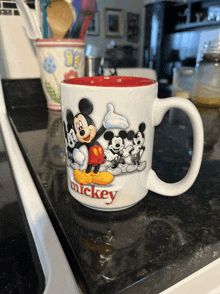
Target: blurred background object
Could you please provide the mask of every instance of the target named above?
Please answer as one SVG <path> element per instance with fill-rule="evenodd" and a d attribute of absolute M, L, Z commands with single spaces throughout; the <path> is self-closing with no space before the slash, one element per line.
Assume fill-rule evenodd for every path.
<path fill-rule="evenodd" d="M 116 72 L 118 76 L 128 76 L 141 77 L 150 79 L 157 80 L 157 74 L 155 70 L 154 69 L 146 68 L 141 68 L 137 67 L 133 68 L 128 67 L 126 68 L 117 68 L 117 72 Z M 114 71 L 114 69 L 112 68 L 105 68 L 104 70 L 104 74 L 105 76 L 112 75 L 112 74 Z"/>
<path fill-rule="evenodd" d="M 101 65 L 101 59 L 102 59 L 99 55 L 99 48 L 96 47 L 96 46 L 89 44 L 88 43 L 86 47 L 85 58 L 85 76 L 88 77 L 101 75 L 101 72 L 100 74 L 99 69 Z"/>
<path fill-rule="evenodd" d="M 174 68 L 173 71 L 172 96 L 184 97 L 185 98 L 189 99 L 191 95 L 192 88 L 194 83 L 194 79 L 195 69 L 191 67 L 180 67 L 178 68 Z"/>
<path fill-rule="evenodd" d="M 40 23 L 42 23 L 42 27 L 41 25 L 42 30 L 43 38 L 48 38 L 48 30 L 49 26 L 47 22 L 47 7 L 50 1 L 51 0 L 36 0 L 36 2 L 40 1 L 40 6 L 39 3 L 35 4 L 35 8 L 38 16 L 39 17 L 41 18 Z"/>
<path fill-rule="evenodd" d="M 188 99 L 192 98 L 191 97 L 194 80 L 195 69 L 192 67 L 179 67 L 173 69 L 173 75 L 172 92 L 172 96 L 176 96 L 181 97 Z M 185 121 L 186 117 L 185 113 L 178 109 L 171 109 L 169 112 L 169 121 L 173 123 L 173 122 L 178 121 L 178 122 Z"/>
<path fill-rule="evenodd" d="M 206 104 L 215 106 L 218 105 L 220 106 L 220 40 L 214 40 L 204 44 L 204 48 L 201 56 L 201 60 L 196 64 L 195 73 L 195 82 L 193 88 L 193 100 L 195 104 Z"/>
<path fill-rule="evenodd" d="M 210 6 L 208 10 L 208 21 L 220 21 L 220 6 Z"/>
<path fill-rule="evenodd" d="M 95 76 L 102 75 L 102 73 L 98 71 L 101 65 L 101 57 L 87 56 L 85 58 L 85 75 L 86 77 L 90 77 Z"/>
<path fill-rule="evenodd" d="M 42 35 L 40 29 L 40 23 L 37 22 L 27 4 L 22 0 L 17 0 L 17 5 L 22 17 L 24 22 L 25 22 L 25 28 L 29 39 L 31 40 L 35 40 L 39 38 L 42 38 Z"/>
<path fill-rule="evenodd" d="M 85 38 L 87 30 L 92 19 L 97 11 L 97 4 L 96 0 L 82 0 L 82 8 L 81 6 L 84 16 L 85 14 L 85 18 L 80 32 L 80 38 L 83 39 Z"/>
<path fill-rule="evenodd" d="M 201 116 L 203 122 L 204 130 L 204 157 L 206 158 L 210 155 L 211 155 L 213 151 L 214 145 L 218 142 L 220 134 L 220 114 L 219 107 L 210 107 L 206 105 L 202 105 L 198 106 L 197 104 L 197 108 Z"/>

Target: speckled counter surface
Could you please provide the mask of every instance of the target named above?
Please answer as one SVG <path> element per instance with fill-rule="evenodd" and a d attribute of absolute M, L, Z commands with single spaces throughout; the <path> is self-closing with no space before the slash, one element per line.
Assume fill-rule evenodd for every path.
<path fill-rule="evenodd" d="M 199 175 L 192 187 L 185 193 L 176 197 L 165 197 L 151 192 L 140 202 L 132 208 L 119 212 L 110 213 L 94 211 L 83 206 L 70 195 L 67 188 L 64 145 L 61 114 L 54 112 L 49 112 L 40 105 L 35 108 L 15 109 L 10 111 L 10 117 L 33 176 L 45 205 L 54 225 L 78 282 L 85 293 L 139 293 L 159 293 L 214 260 L 220 257 L 220 158 L 218 150 L 218 141 L 209 152 L 207 159 L 203 160 Z M 153 167 L 161 179 L 171 183 L 183 178 L 189 168 L 191 157 L 186 147 L 187 139 L 186 128 L 182 125 L 170 125 L 166 116 L 161 125 L 156 128 Z M 42 113 L 38 117 L 35 113 Z"/>

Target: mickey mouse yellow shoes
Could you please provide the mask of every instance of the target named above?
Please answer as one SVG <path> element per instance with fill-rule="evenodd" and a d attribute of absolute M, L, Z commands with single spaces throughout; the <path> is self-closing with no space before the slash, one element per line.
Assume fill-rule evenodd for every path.
<path fill-rule="evenodd" d="M 93 183 L 100 185 L 106 185 L 112 182 L 114 177 L 113 176 L 111 173 L 107 172 L 100 172 L 96 173 L 92 172 Z"/>
<path fill-rule="evenodd" d="M 114 177 L 113 176 L 111 173 L 107 172 L 102 172 L 94 173 L 93 171 L 89 173 L 86 173 L 84 169 L 84 171 L 78 170 L 74 170 L 74 177 L 77 182 L 82 185 L 86 185 L 91 183 L 92 182 L 95 184 L 102 185 L 106 185 L 112 182 Z"/>
<path fill-rule="evenodd" d="M 93 180 L 91 171 L 90 173 L 86 173 L 84 169 L 84 171 L 78 170 L 74 170 L 74 177 L 77 182 L 82 185 L 85 185 L 90 184 Z"/>

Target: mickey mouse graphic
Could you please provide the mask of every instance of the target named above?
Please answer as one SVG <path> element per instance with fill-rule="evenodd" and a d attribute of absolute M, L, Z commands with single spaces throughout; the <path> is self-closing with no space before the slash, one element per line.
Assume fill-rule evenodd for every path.
<path fill-rule="evenodd" d="M 66 117 L 67 125 L 64 120 L 63 123 L 64 134 L 67 148 L 66 161 L 67 159 L 67 165 L 69 165 L 74 169 L 79 168 L 79 165 L 75 163 L 72 156 L 75 144 L 76 144 L 77 140 L 76 135 L 74 129 L 74 118 L 72 112 L 68 110 L 66 113 Z"/>
<path fill-rule="evenodd" d="M 129 131 L 127 137 L 129 141 L 133 140 L 133 148 L 130 150 L 131 160 L 133 163 L 133 164 L 128 166 L 127 169 L 128 172 L 132 172 L 136 170 L 142 171 L 146 166 L 146 161 L 140 162 L 140 160 L 142 156 L 145 149 L 145 147 L 143 146 L 145 139 L 144 132 L 146 127 L 145 123 L 141 123 L 139 126 L 139 130 L 136 134 L 132 131 Z"/>
<path fill-rule="evenodd" d="M 73 118 L 75 132 L 77 137 L 78 141 L 75 145 L 73 152 L 73 157 L 74 161 L 80 165 L 83 165 L 85 159 L 83 154 L 79 150 L 80 147 L 84 145 L 87 147 L 88 153 L 88 161 L 86 170 L 82 171 L 78 169 L 74 170 L 74 177 L 76 181 L 80 184 L 84 185 L 88 184 L 92 182 L 99 185 L 106 185 L 112 182 L 113 178 L 112 174 L 108 172 L 99 172 L 100 166 L 101 164 L 105 163 L 104 155 L 104 151 L 102 147 L 97 140 L 107 129 L 122 128 L 126 128 L 129 126 L 126 118 L 120 115 L 114 113 L 114 108 L 112 104 L 108 104 L 108 110 L 107 114 L 104 119 L 103 124 L 98 131 L 92 119 L 89 115 L 93 112 L 93 105 L 91 101 L 86 98 L 82 98 L 79 103 L 79 113 Z M 94 170 L 91 169 L 94 167 Z"/>
<path fill-rule="evenodd" d="M 126 164 L 124 158 L 128 157 L 130 155 L 129 152 L 133 147 L 129 146 L 125 148 L 124 143 L 124 139 L 128 138 L 127 137 L 127 132 L 123 130 L 121 130 L 118 135 L 119 136 L 115 136 L 113 132 L 109 131 L 104 134 L 104 138 L 109 141 L 108 150 L 105 150 L 104 152 L 106 160 L 111 162 L 111 167 L 109 167 L 107 171 L 111 172 L 114 175 L 118 175 L 122 173 L 127 171 L 128 164 Z"/>

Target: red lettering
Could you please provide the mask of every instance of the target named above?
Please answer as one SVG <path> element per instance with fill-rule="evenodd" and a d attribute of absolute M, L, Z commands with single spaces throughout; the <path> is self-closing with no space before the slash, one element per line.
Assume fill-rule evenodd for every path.
<path fill-rule="evenodd" d="M 73 182 L 71 182 L 71 188 L 76 191 L 79 192 L 78 185 Z"/>
<path fill-rule="evenodd" d="M 89 188 L 85 188 L 84 191 L 84 195 L 89 196 L 91 195 L 87 194 L 87 191 L 91 192 L 90 191 L 90 189 Z"/>
<path fill-rule="evenodd" d="M 109 192 L 106 190 L 96 190 L 94 185 L 91 185 L 91 189 L 86 187 L 85 189 L 83 185 L 79 185 L 71 181 L 71 188 L 75 191 L 79 193 L 88 197 L 99 199 L 105 199 L 110 202 L 106 202 L 107 205 L 111 204 L 114 200 L 118 191 L 113 191 Z"/>
<path fill-rule="evenodd" d="M 107 204 L 107 205 L 111 204 L 116 196 L 116 195 L 118 191 L 115 191 L 115 193 L 113 196 L 113 192 L 109 192 L 110 198 L 111 198 L 111 202 L 105 204 Z"/>
<path fill-rule="evenodd" d="M 108 191 L 104 190 L 103 189 L 100 193 L 100 198 L 105 199 L 109 198 L 107 197 L 109 196 L 105 197 L 103 196 L 108 195 Z"/>
<path fill-rule="evenodd" d="M 84 185 L 80 184 L 80 193 L 83 194 L 83 186 Z"/>
<path fill-rule="evenodd" d="M 99 190 L 96 190 L 95 192 L 94 185 L 92 185 L 91 188 L 91 197 L 94 198 L 95 198 L 95 197 L 99 199 L 100 197 L 98 195 Z"/>

